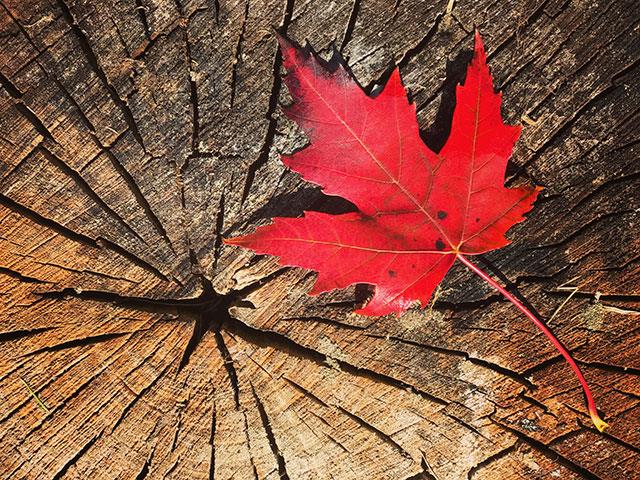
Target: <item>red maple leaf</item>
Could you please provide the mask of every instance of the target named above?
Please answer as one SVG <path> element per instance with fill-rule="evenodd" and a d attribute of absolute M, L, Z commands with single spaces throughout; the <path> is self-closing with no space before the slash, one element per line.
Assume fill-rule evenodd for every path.
<path fill-rule="evenodd" d="M 396 67 L 383 90 L 375 97 L 367 96 L 339 61 L 328 64 L 307 49 L 301 49 L 283 37 L 278 37 L 287 74 L 285 80 L 294 102 L 283 111 L 304 130 L 311 143 L 305 148 L 281 160 L 308 181 L 321 186 L 324 193 L 347 199 L 357 207 L 357 212 L 339 215 L 307 211 L 302 218 L 275 218 L 272 224 L 259 228 L 252 234 L 225 240 L 227 244 L 240 245 L 260 253 L 279 256 L 281 265 L 304 267 L 319 272 L 311 295 L 363 282 L 375 286 L 374 296 L 357 313 L 368 315 L 400 313 L 418 301 L 424 309 L 437 286 L 457 259 L 503 294 L 541 328 L 568 361 L 581 382 L 588 400 L 591 417 L 599 430 L 607 426 L 599 417 L 584 377 L 569 354 L 542 322 L 505 289 L 472 263 L 466 256 L 481 254 L 508 245 L 505 233 L 531 209 L 541 187 L 525 186 L 510 189 L 504 186 L 505 168 L 522 128 L 504 124 L 500 113 L 501 93 L 495 93 L 481 38 L 476 32 L 474 53 L 464 84 L 457 87 L 455 108 L 450 136 L 439 154 L 432 151 L 421 141 L 414 104 L 409 102 Z"/>

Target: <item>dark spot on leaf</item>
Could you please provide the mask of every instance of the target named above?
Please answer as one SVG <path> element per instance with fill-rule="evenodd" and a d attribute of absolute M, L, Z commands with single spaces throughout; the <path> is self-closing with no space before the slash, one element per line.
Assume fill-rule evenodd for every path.
<path fill-rule="evenodd" d="M 394 276 L 395 278 L 397 274 L 396 272 L 392 270 L 388 270 L 388 275 L 393 278 Z"/>
<path fill-rule="evenodd" d="M 438 239 L 435 244 L 436 249 L 440 251 L 444 250 L 445 246 L 445 243 L 440 239 Z"/>
<path fill-rule="evenodd" d="M 475 221 L 475 222 L 479 222 L 480 220 L 480 218 L 476 218 Z"/>
<path fill-rule="evenodd" d="M 412 263 L 411 268 L 415 269 L 417 267 L 415 266 L 417 265 L 413 264 Z"/>
<path fill-rule="evenodd" d="M 446 218 L 447 214 L 446 212 L 441 210 L 437 212 L 437 217 L 442 220 Z"/>

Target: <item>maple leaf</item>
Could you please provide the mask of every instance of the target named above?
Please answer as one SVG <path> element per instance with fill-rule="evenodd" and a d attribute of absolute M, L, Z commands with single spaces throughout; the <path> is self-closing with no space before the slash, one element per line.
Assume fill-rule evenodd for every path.
<path fill-rule="evenodd" d="M 284 164 L 308 181 L 321 186 L 324 193 L 347 199 L 357 207 L 357 212 L 339 215 L 307 211 L 302 218 L 274 218 L 272 224 L 258 228 L 253 234 L 224 240 L 228 244 L 243 246 L 259 253 L 279 256 L 281 265 L 304 267 L 319 272 L 311 296 L 362 282 L 375 286 L 374 296 L 357 313 L 368 315 L 399 314 L 418 301 L 424 309 L 435 289 L 457 259 L 502 293 L 540 328 L 567 360 L 580 380 L 588 400 L 591 417 L 601 431 L 606 425 L 599 417 L 584 377 L 570 355 L 542 322 L 520 302 L 467 258 L 502 247 L 511 242 L 504 235 L 515 224 L 522 221 L 542 188 L 527 185 L 513 188 L 503 186 L 506 166 L 522 127 L 504 125 L 501 115 L 501 93 L 495 93 L 480 35 L 476 32 L 474 54 L 463 85 L 457 85 L 455 108 L 450 136 L 440 152 L 432 152 L 421 140 L 414 105 L 409 101 L 397 67 L 382 90 L 376 97 L 370 97 L 359 87 L 338 57 L 329 63 L 282 37 L 278 37 L 287 74 L 284 78 L 294 102 L 282 110 L 303 129 L 311 142 L 307 147 L 291 155 L 281 157 Z"/>

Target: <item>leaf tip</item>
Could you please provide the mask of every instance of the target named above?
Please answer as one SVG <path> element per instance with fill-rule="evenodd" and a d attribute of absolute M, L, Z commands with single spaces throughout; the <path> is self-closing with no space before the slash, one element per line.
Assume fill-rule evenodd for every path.
<path fill-rule="evenodd" d="M 595 426 L 598 430 L 598 431 L 603 432 L 609 425 L 603 420 L 600 417 L 595 409 L 589 409 L 589 413 L 592 421 Z"/>
<path fill-rule="evenodd" d="M 276 29 L 274 29 L 274 33 L 277 40 L 281 48 L 286 48 L 290 46 L 291 46 L 291 42 L 285 37 L 285 35 Z"/>
<path fill-rule="evenodd" d="M 482 39 L 479 31 L 476 27 L 475 31 L 474 40 L 475 45 L 474 46 L 474 50 L 477 51 L 484 53 L 484 47 Z"/>
<path fill-rule="evenodd" d="M 300 53 L 302 49 L 293 41 L 286 36 L 286 34 L 282 33 L 275 29 L 275 36 L 280 48 L 281 54 L 283 58 L 285 68 L 289 69 L 289 65 L 290 59 L 295 58 L 296 53 Z"/>
<path fill-rule="evenodd" d="M 241 237 L 223 238 L 222 239 L 222 243 L 226 245 L 236 245 L 236 246 L 245 244 L 244 243 L 244 237 L 240 236 Z"/>
<path fill-rule="evenodd" d="M 478 29 L 476 29 L 474 39 L 474 56 L 473 60 L 480 63 L 482 65 L 486 65 L 486 55 L 482 38 Z"/>

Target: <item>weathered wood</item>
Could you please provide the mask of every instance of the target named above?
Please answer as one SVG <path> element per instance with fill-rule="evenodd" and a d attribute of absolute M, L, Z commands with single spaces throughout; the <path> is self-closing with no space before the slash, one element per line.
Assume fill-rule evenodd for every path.
<path fill-rule="evenodd" d="M 0 471 L 3 478 L 278 478 L 395 479 L 640 478 L 639 247 L 640 4 L 635 1 L 456 1 L 446 14 L 448 1 L 395 0 L 307 1 L 148 0 L 106 1 L 46 0 L 0 1 L 0 348 Z M 222 237 L 246 232 L 275 215 L 297 215 L 305 209 L 339 210 L 345 206 L 324 196 L 283 167 L 277 156 L 305 144 L 304 136 L 281 114 L 277 103 L 286 101 L 273 26 L 327 54 L 332 42 L 345 55 L 360 83 L 370 90 L 383 83 L 393 61 L 399 63 L 429 145 L 438 149 L 446 138 L 453 106 L 453 88 L 463 77 L 475 25 L 482 29 L 497 86 L 504 92 L 504 116 L 525 126 L 508 171 L 509 184 L 532 180 L 547 188 L 527 222 L 512 229 L 513 245 L 483 257 L 489 268 L 529 300 L 579 361 L 611 428 L 601 435 L 589 423 L 579 385 L 551 345 L 516 310 L 462 268 L 453 268 L 429 309 L 376 319 L 350 313 L 368 294 L 362 286 L 308 298 L 313 274 L 221 244 Z"/>

